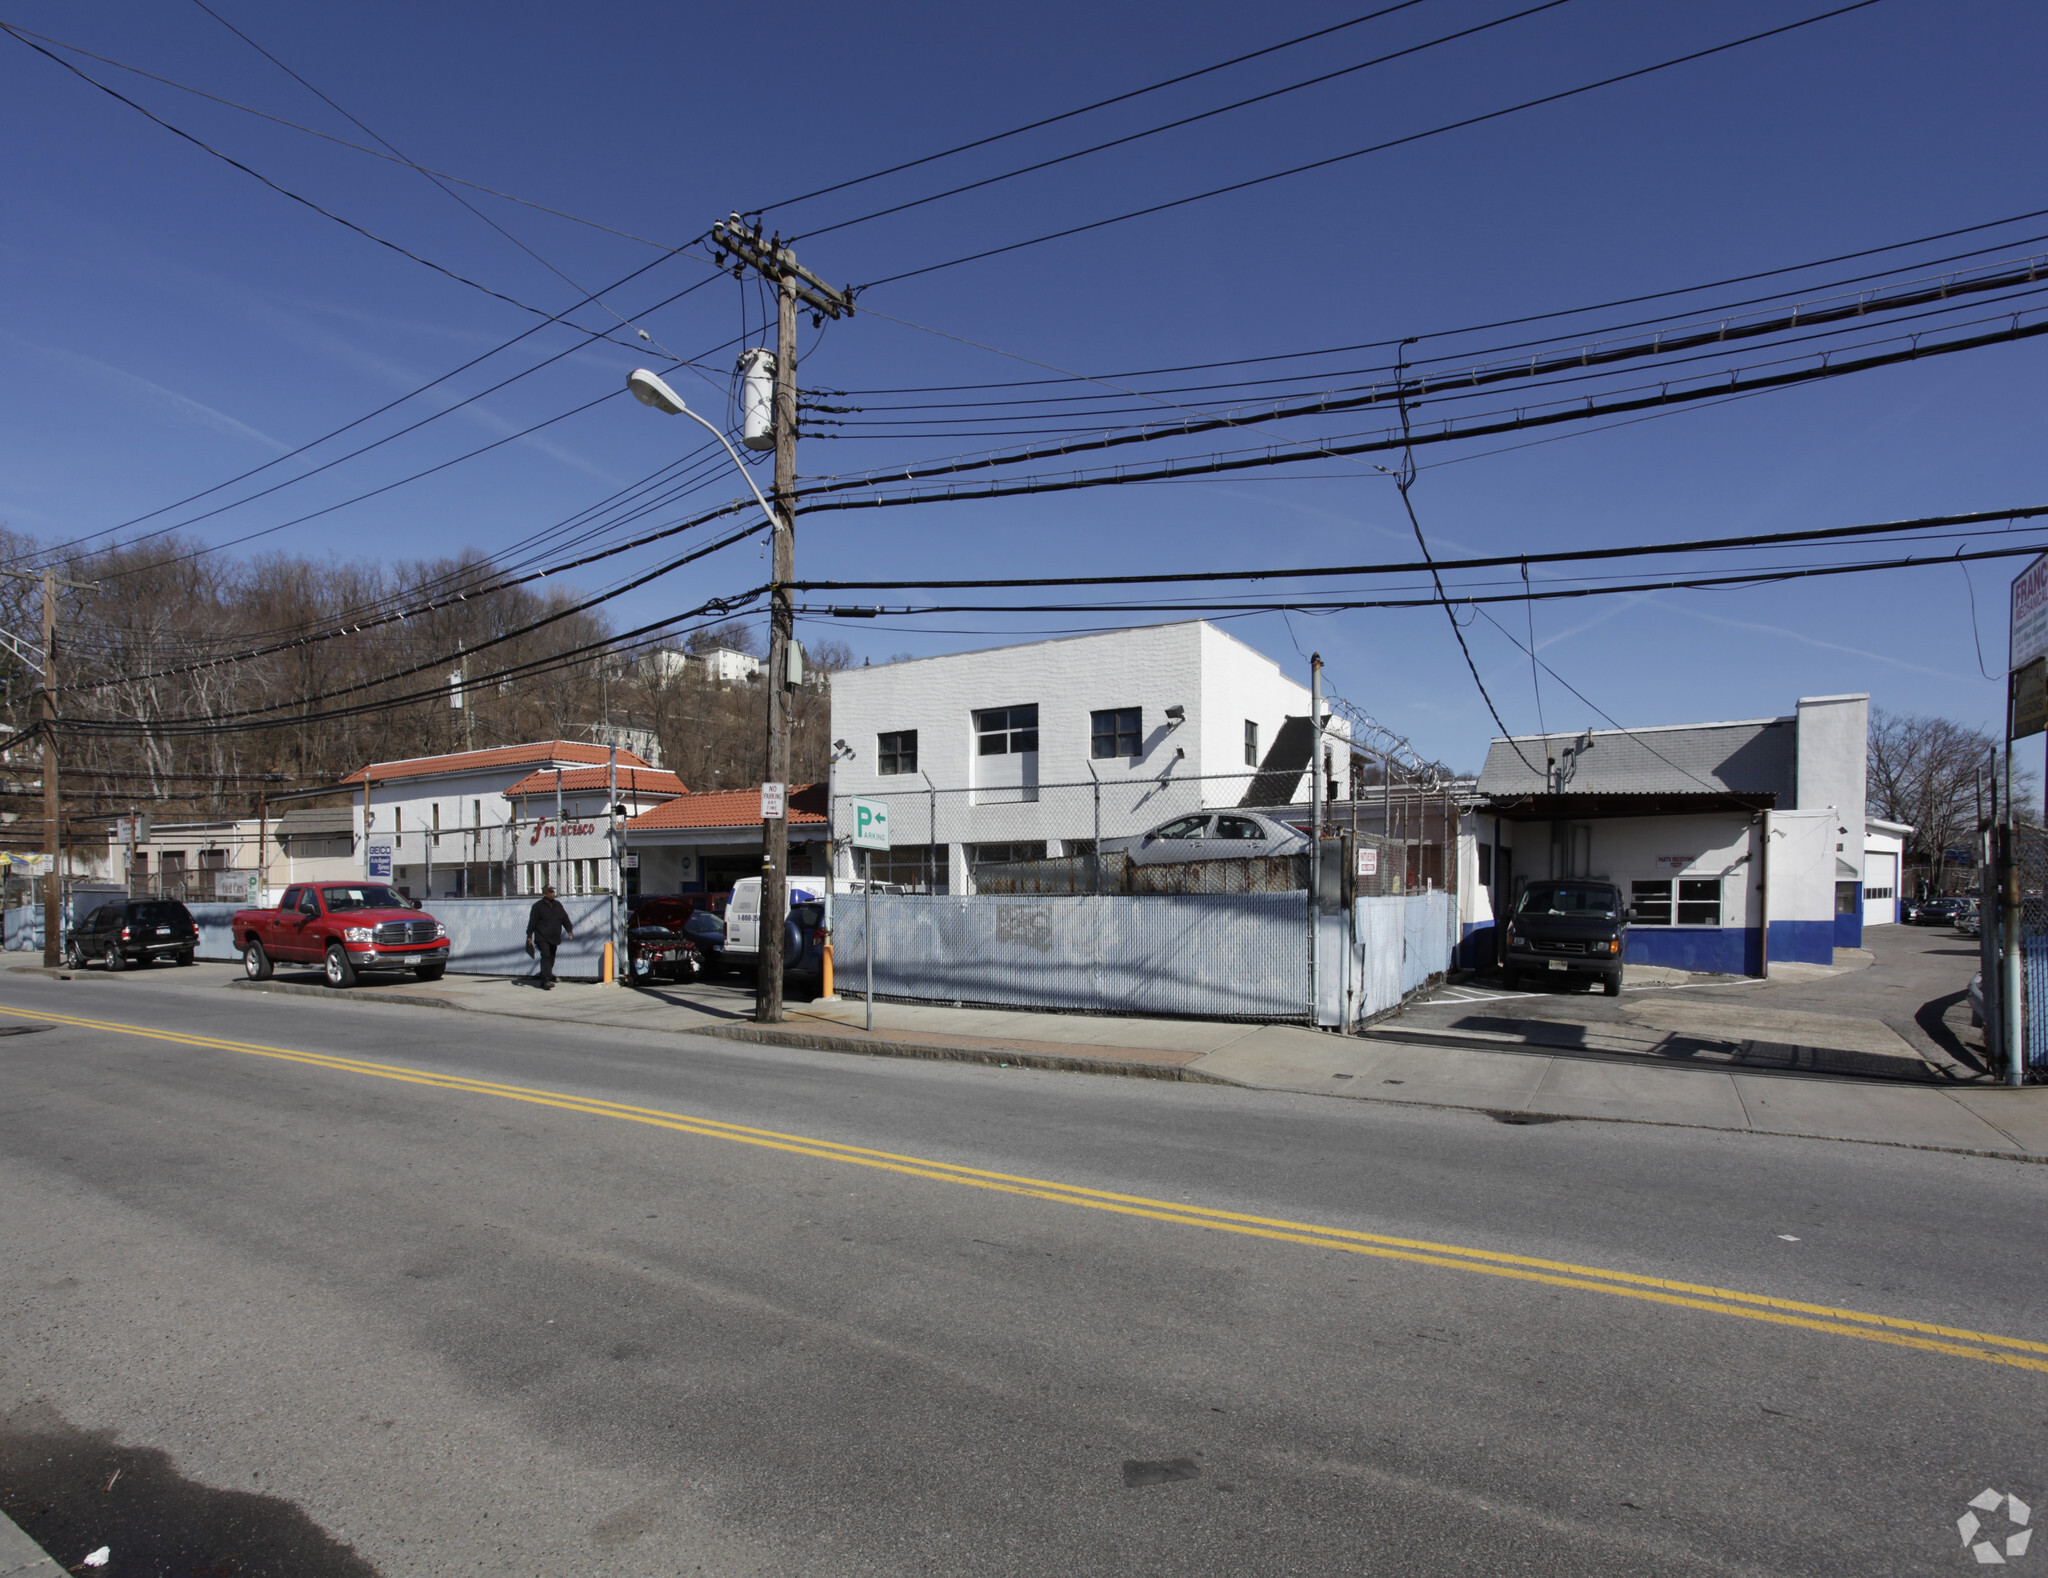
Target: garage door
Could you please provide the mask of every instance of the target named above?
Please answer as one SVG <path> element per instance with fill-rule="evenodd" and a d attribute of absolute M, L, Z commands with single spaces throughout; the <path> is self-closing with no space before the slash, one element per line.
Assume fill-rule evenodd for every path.
<path fill-rule="evenodd" d="M 1897 890 L 1898 854 L 1890 852 L 1866 854 L 1864 884 L 1864 925 L 1892 924 L 1897 922 Z"/>

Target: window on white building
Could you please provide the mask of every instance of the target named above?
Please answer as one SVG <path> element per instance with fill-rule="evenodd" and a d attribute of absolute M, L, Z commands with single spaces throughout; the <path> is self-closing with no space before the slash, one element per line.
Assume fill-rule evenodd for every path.
<path fill-rule="evenodd" d="M 1636 880 L 1631 883 L 1631 908 L 1635 911 L 1634 923 L 1640 925 L 1721 926 L 1722 880 L 1718 878 L 1683 878 L 1675 879 Z M 1677 891 L 1674 915 L 1674 886 Z"/>
<path fill-rule="evenodd" d="M 1141 708 L 1125 708 L 1091 712 L 1091 754 L 1093 758 L 1138 757 L 1141 749 Z"/>
<path fill-rule="evenodd" d="M 917 747 L 918 737 L 916 729 L 882 734 L 877 735 L 877 770 L 880 775 L 914 774 L 918 771 Z"/>
<path fill-rule="evenodd" d="M 976 711 L 977 754 L 983 756 L 1035 753 L 1039 750 L 1037 705 Z"/>
<path fill-rule="evenodd" d="M 1246 720 L 1244 726 L 1244 754 L 1245 766 L 1256 767 L 1260 764 L 1259 745 L 1259 726 L 1255 720 Z"/>

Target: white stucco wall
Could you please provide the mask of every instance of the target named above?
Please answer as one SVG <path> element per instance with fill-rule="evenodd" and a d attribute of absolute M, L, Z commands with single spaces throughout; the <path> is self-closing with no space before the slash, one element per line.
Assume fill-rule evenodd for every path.
<path fill-rule="evenodd" d="M 1839 856 L 1860 878 L 1864 868 L 1868 710 L 1868 694 L 1801 698 L 1797 705 L 1797 809 L 1810 811 L 1832 806 L 1838 818 L 1828 853 Z M 1830 882 L 1838 875 L 1829 862 Z"/>
<path fill-rule="evenodd" d="M 1310 693 L 1271 659 L 1205 622 L 1192 621 L 1052 640 L 845 671 L 832 681 L 832 737 L 845 740 L 855 753 L 836 767 L 836 793 L 889 801 L 898 844 L 946 843 L 954 891 L 964 891 L 964 844 L 1045 840 L 1049 851 L 1096 834 L 1094 780 L 1104 783 L 1102 837 L 1130 835 L 1190 806 L 1238 803 L 1250 772 L 1243 761 L 1243 724 L 1258 721 L 1263 752 L 1289 715 L 1307 716 Z M 1022 705 L 1038 706 L 1040 748 L 1035 759 L 976 755 L 975 713 Z M 1092 758 L 1092 712 L 1124 708 L 1140 710 L 1139 751 L 1135 757 Z M 877 735 L 917 730 L 919 775 L 877 773 Z M 933 829 L 926 776 L 941 792 Z M 1177 726 L 1165 716 L 1169 705 L 1185 709 Z M 1206 774 L 1228 775 L 1211 784 L 1190 782 Z"/>
<path fill-rule="evenodd" d="M 1634 881 L 1716 877 L 1722 878 L 1722 928 L 1758 925 L 1758 888 L 1761 877 L 1754 854 L 1760 828 L 1747 813 L 1721 812 L 1674 816 L 1598 819 L 1574 825 L 1590 828 L 1590 857 L 1584 876 L 1617 885 L 1627 899 Z M 1520 882 L 1550 878 L 1551 822 L 1500 822 L 1502 844 L 1513 849 L 1513 874 Z M 1492 819 L 1481 820 L 1482 837 Z"/>

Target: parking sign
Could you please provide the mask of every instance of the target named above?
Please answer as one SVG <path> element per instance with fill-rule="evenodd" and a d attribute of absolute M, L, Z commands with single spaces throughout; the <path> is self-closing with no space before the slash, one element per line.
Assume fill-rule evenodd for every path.
<path fill-rule="evenodd" d="M 888 851 L 891 847 L 887 807 L 885 802 L 856 798 L 853 802 L 853 822 L 852 847 L 860 849 Z"/>

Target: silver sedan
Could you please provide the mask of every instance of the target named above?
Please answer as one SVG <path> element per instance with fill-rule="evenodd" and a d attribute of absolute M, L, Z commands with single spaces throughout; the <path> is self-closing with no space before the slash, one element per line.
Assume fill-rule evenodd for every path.
<path fill-rule="evenodd" d="M 1239 810 L 1196 813 L 1178 817 L 1136 837 L 1103 840 L 1103 852 L 1123 852 L 1133 864 L 1147 866 L 1216 859 L 1236 859 L 1305 853 L 1310 845 L 1307 836 L 1288 823 L 1267 815 Z"/>

